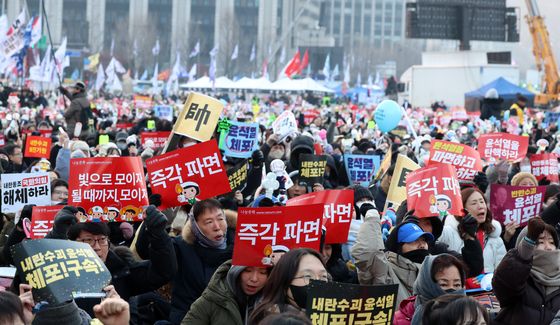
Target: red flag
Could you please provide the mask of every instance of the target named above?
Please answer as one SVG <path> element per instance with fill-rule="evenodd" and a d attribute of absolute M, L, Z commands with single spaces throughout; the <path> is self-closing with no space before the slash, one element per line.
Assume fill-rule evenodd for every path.
<path fill-rule="evenodd" d="M 288 77 L 290 77 L 298 72 L 300 65 L 300 54 L 299 50 L 298 50 L 286 68 L 285 73 Z"/>
<path fill-rule="evenodd" d="M 301 74 L 303 70 L 307 67 L 309 59 L 308 50 L 306 50 L 304 54 L 303 58 L 299 66 L 297 74 Z"/>

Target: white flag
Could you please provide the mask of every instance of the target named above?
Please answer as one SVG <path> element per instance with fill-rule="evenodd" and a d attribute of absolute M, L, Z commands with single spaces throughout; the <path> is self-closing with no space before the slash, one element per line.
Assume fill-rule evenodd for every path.
<path fill-rule="evenodd" d="M 189 56 L 189 58 L 190 58 L 194 57 L 198 55 L 200 51 L 200 43 L 198 40 L 194 48 L 191 52 Z"/>
<path fill-rule="evenodd" d="M 348 86 L 350 82 L 350 65 L 351 64 L 347 63 L 344 74 L 344 81 Z"/>
<path fill-rule="evenodd" d="M 211 51 L 210 50 L 209 54 L 211 58 L 216 56 L 218 52 L 218 45 L 215 45 Z"/>
<path fill-rule="evenodd" d="M 33 46 L 41 39 L 42 35 L 42 16 L 38 16 L 37 18 L 36 16 L 32 24 L 31 41 L 29 45 Z"/>
<path fill-rule="evenodd" d="M 154 74 L 151 80 L 152 82 L 152 87 L 154 88 L 154 92 L 157 89 L 158 85 L 158 64 L 157 61 L 154 70 Z"/>
<path fill-rule="evenodd" d="M 112 38 L 110 50 L 110 55 L 113 56 L 114 54 L 115 41 L 114 38 Z"/>
<path fill-rule="evenodd" d="M 357 87 L 361 87 L 361 75 L 359 72 L 357 76 L 356 85 Z"/>
<path fill-rule="evenodd" d="M 138 46 L 137 41 L 138 40 L 134 39 L 133 46 L 133 56 L 136 58 L 138 55 Z"/>
<path fill-rule="evenodd" d="M 100 92 L 99 91 L 102 87 L 105 80 L 105 75 L 102 63 L 100 61 L 98 68 L 95 86 L 96 91 Z"/>
<path fill-rule="evenodd" d="M 156 42 L 155 46 L 152 49 L 152 53 L 155 57 L 156 56 L 159 54 L 160 50 L 160 48 L 159 39 L 157 39 Z"/>
<path fill-rule="evenodd" d="M 255 44 L 253 44 L 250 56 L 250 62 L 253 62 L 256 58 L 256 51 Z"/>
<path fill-rule="evenodd" d="M 145 69 L 141 77 L 140 76 L 140 80 L 147 80 L 148 74 L 148 73 L 147 69 Z"/>
<path fill-rule="evenodd" d="M 0 36 L 0 53 L 3 53 L 4 56 L 9 57 L 18 52 L 24 47 L 24 34 L 26 27 L 27 22 L 26 7 L 20 13 L 16 19 L 12 24 L 5 35 Z"/>
<path fill-rule="evenodd" d="M 68 38 L 64 37 L 61 44 L 54 54 L 55 63 L 57 68 L 58 73 L 62 76 L 65 63 L 66 50 L 67 44 L 67 39 Z"/>
<path fill-rule="evenodd" d="M 369 89 L 370 88 L 371 88 L 373 84 L 373 80 L 371 75 L 372 74 L 368 75 L 367 84 Z"/>
<path fill-rule="evenodd" d="M 327 81 L 330 77 L 330 54 L 328 54 L 325 60 L 324 66 L 322 72 L 326 79 Z"/>
<path fill-rule="evenodd" d="M 191 68 L 188 74 L 189 76 L 189 81 L 194 81 L 196 77 L 197 71 L 197 64 L 194 64 Z"/>
<path fill-rule="evenodd" d="M 339 76 L 339 68 L 338 64 L 336 64 L 334 69 L 333 70 L 331 77 L 332 79 L 330 80 L 334 80 L 337 77 Z"/>
<path fill-rule="evenodd" d="M 231 56 L 231 59 L 232 61 L 237 59 L 238 57 L 238 44 L 236 44 L 236 45 Z"/>
<path fill-rule="evenodd" d="M 112 60 L 114 63 L 114 68 L 116 72 L 122 74 L 126 73 L 126 70 L 118 60 L 114 58 L 112 58 Z"/>
<path fill-rule="evenodd" d="M 286 51 L 285 47 L 282 47 L 281 55 L 280 56 L 279 61 L 282 65 L 285 61 L 286 57 Z"/>

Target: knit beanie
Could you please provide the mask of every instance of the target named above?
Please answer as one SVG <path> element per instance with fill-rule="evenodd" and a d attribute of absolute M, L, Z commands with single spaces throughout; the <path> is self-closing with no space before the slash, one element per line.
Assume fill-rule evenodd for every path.
<path fill-rule="evenodd" d="M 354 203 L 356 206 L 356 203 L 365 198 L 366 198 L 372 201 L 374 200 L 374 198 L 371 192 L 367 188 L 360 185 L 356 185 L 352 187 L 351 187 L 354 191 Z"/>
<path fill-rule="evenodd" d="M 526 172 L 520 172 L 516 174 L 513 177 L 511 181 L 511 185 L 514 186 L 519 186 L 519 185 L 524 178 L 530 178 L 534 183 L 538 185 L 538 182 L 536 178 L 533 174 Z"/>

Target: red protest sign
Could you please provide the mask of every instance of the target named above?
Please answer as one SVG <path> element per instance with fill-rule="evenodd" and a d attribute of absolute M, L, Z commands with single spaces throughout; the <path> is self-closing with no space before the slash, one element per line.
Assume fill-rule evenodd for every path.
<path fill-rule="evenodd" d="M 133 99 L 134 105 L 137 108 L 143 110 L 148 109 L 152 107 L 152 100 L 150 96 L 138 95 L 134 95 Z"/>
<path fill-rule="evenodd" d="M 468 146 L 462 144 L 439 140 L 435 140 L 433 143 L 430 151 L 429 164 L 438 163 L 446 164 L 455 166 L 457 174 L 458 180 L 472 181 L 477 172 L 482 170 L 482 162 L 479 153 L 474 149 Z"/>
<path fill-rule="evenodd" d="M 141 157 L 98 157 L 92 158 L 71 159 L 70 163 L 68 204 L 84 209 L 79 217 L 81 222 L 92 221 L 98 222 L 103 221 L 113 222 L 130 221 L 141 221 L 143 217 L 142 207 L 149 205 Z"/>
<path fill-rule="evenodd" d="M 407 205 L 409 210 L 415 210 L 415 215 L 419 217 L 444 216 L 448 214 L 455 215 L 462 215 L 463 205 L 462 206 L 461 192 L 455 169 L 453 166 L 445 164 L 437 164 L 418 169 L 409 173 L 406 177 Z"/>
<path fill-rule="evenodd" d="M 141 138 L 141 143 L 143 147 L 145 147 L 146 141 L 150 140 L 153 141 L 154 145 L 153 149 L 159 148 L 163 148 L 165 144 L 165 143 L 168 139 L 171 132 L 169 131 L 161 131 L 159 132 L 143 132 L 140 134 Z"/>
<path fill-rule="evenodd" d="M 493 218 L 503 224 L 507 224 L 514 222 L 523 227 L 527 224 L 530 219 L 540 214 L 544 200 L 544 195 L 546 190 L 546 186 L 536 186 L 532 187 L 520 186 L 509 186 L 507 185 L 491 184 L 490 208 Z"/>
<path fill-rule="evenodd" d="M 287 250 L 297 248 L 306 247 L 318 250 L 320 246 L 321 228 L 324 207 L 321 203 L 304 207 L 298 206 L 272 207 L 268 208 L 239 208 L 232 264 L 247 266 L 269 266 L 273 264 L 273 253 L 278 250 Z"/>
<path fill-rule="evenodd" d="M 325 243 L 329 244 L 336 243 L 346 243 L 348 240 L 348 234 L 353 213 L 354 194 L 354 190 L 327 190 L 325 191 L 315 192 L 293 198 L 287 201 L 286 206 L 307 206 L 313 204 L 324 204 L 323 223 L 326 228 L 326 234 Z"/>
<path fill-rule="evenodd" d="M 24 157 L 43 158 L 49 158 L 50 154 L 51 144 L 52 140 L 49 138 L 38 136 L 28 136 L 26 140 L 26 144 L 25 148 Z"/>
<path fill-rule="evenodd" d="M 552 153 L 547 153 L 543 154 L 535 154 L 531 156 L 530 160 L 531 168 L 531 172 L 539 181 L 545 178 L 552 182 L 559 182 L 558 168 L 558 164 L 557 155 Z"/>
<path fill-rule="evenodd" d="M 184 148 L 175 150 L 163 155 L 157 156 L 146 161 L 146 166 L 153 193 L 162 195 L 162 205 L 158 208 L 162 209 L 187 204 L 193 204 L 198 200 L 210 198 L 231 191 L 226 171 L 216 141 L 212 140 Z"/>
<path fill-rule="evenodd" d="M 0 134 L 0 147 L 2 147 L 6 145 L 5 138 L 4 134 Z"/>
<path fill-rule="evenodd" d="M 478 152 L 482 158 L 488 161 L 493 159 L 498 160 L 506 160 L 514 162 L 519 161 L 526 156 L 529 144 L 529 138 L 525 136 L 521 136 L 507 133 L 494 133 L 490 134 L 484 134 L 479 137 L 478 144 Z"/>
<path fill-rule="evenodd" d="M 120 130 L 124 130 L 129 129 L 134 127 L 136 125 L 133 123 L 117 123 L 116 126 L 116 128 Z"/>
<path fill-rule="evenodd" d="M 44 238 L 48 232 L 52 230 L 54 223 L 54 219 L 56 215 L 64 206 L 62 205 L 56 205 L 52 206 L 35 206 L 32 208 L 31 233 L 31 239 L 37 239 Z"/>
<path fill-rule="evenodd" d="M 316 118 L 320 116 L 320 112 L 318 110 L 314 109 L 308 109 L 303 112 L 304 120 L 304 124 L 306 125 L 310 125 Z"/>

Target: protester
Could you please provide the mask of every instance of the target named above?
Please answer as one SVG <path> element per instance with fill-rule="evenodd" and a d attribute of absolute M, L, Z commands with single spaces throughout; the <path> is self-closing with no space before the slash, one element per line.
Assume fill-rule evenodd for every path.
<path fill-rule="evenodd" d="M 67 133 L 74 136 L 76 124 L 82 123 L 80 136 L 83 138 L 87 137 L 88 131 L 90 127 L 93 127 L 93 115 L 90 108 L 90 104 L 87 98 L 86 88 L 83 82 L 77 82 L 68 90 L 63 87 L 58 88 L 62 93 L 72 101 L 69 108 L 65 111 L 64 116 L 67 126 Z"/>
<path fill-rule="evenodd" d="M 51 182 L 51 200 L 53 204 L 57 204 L 63 202 L 65 202 L 68 198 L 68 183 L 65 181 L 61 179 L 56 179 Z"/>
<path fill-rule="evenodd" d="M 429 301 L 425 304 L 424 313 L 422 319 L 422 324 L 447 325 L 455 325 L 470 324 L 485 325 L 490 324 L 490 322 L 488 314 L 478 302 L 472 298 L 453 294 L 447 294 Z"/>
<path fill-rule="evenodd" d="M 351 283 L 358 283 L 358 279 L 357 274 L 355 270 L 351 270 L 342 258 L 342 248 L 340 244 L 323 244 L 322 254 L 328 271 L 332 278 L 334 282 Z"/>
<path fill-rule="evenodd" d="M 31 323 L 25 317 L 24 312 L 23 305 L 18 296 L 8 291 L 3 291 L 5 292 L 0 292 L 0 324 L 26 325 Z"/>
<path fill-rule="evenodd" d="M 492 88 L 487 91 L 481 104 L 481 114 L 480 118 L 484 120 L 490 119 L 491 116 L 497 119 L 501 119 L 503 112 L 502 104 L 503 102 L 503 98 L 500 98 L 498 91 L 494 88 Z"/>

